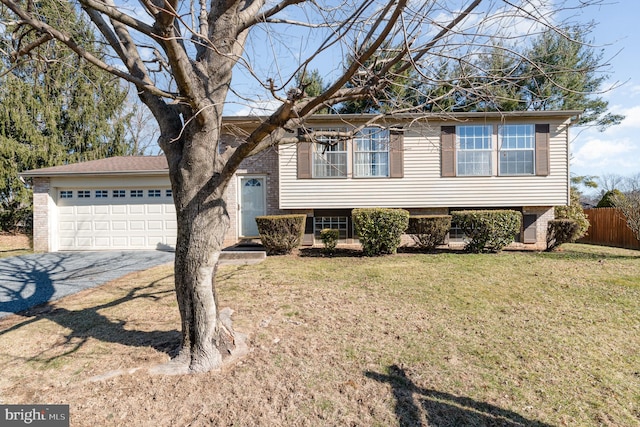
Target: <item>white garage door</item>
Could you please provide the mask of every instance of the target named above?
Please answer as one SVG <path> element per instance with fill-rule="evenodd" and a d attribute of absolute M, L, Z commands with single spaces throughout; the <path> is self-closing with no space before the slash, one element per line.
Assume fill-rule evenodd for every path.
<path fill-rule="evenodd" d="M 175 212 L 170 188 L 142 188 L 136 189 L 98 188 L 96 189 L 62 189 L 58 191 L 58 237 L 60 250 L 168 249 L 174 249 L 177 234 Z"/>

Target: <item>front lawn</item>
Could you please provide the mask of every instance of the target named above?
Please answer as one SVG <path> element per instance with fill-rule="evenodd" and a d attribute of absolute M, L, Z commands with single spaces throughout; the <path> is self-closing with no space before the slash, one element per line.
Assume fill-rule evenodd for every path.
<path fill-rule="evenodd" d="M 158 267 L 61 300 L 46 310 L 0 320 L 0 403 L 70 403 L 73 426 L 115 425 L 358 426 L 526 426 L 640 426 L 640 252 L 582 245 L 565 245 L 559 253 L 509 252 L 479 255 L 459 253 L 405 254 L 375 258 L 353 256 L 277 256 L 253 266 L 224 266 L 218 271 L 220 307 L 233 307 L 236 328 L 250 336 L 251 352 L 238 363 L 219 372 L 186 376 L 154 376 L 145 369 L 165 361 L 177 338 L 178 317 L 170 267 Z"/>

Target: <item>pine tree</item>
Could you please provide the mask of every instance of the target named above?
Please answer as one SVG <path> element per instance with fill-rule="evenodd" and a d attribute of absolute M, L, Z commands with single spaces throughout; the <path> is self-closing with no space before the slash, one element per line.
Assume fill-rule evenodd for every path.
<path fill-rule="evenodd" d="M 2 215 L 2 229 L 10 229 L 27 218 L 31 201 L 31 192 L 19 178 L 18 173 L 24 170 L 126 154 L 130 152 L 125 137 L 125 123 L 127 119 L 123 107 L 127 92 L 113 76 L 86 63 L 62 45 L 47 42 L 40 45 L 34 54 L 48 60 L 13 62 L 5 60 L 0 63 L 0 211 Z M 105 57 L 86 22 L 81 20 L 69 4 L 46 0 L 34 4 L 34 14 L 45 15 L 50 22 L 60 22 L 72 30 L 79 40 L 98 57 Z M 4 47 L 19 42 L 23 44 L 37 41 L 31 32 L 23 32 L 19 40 L 12 36 L 16 28 L 4 27 L 0 29 L 0 44 Z"/>

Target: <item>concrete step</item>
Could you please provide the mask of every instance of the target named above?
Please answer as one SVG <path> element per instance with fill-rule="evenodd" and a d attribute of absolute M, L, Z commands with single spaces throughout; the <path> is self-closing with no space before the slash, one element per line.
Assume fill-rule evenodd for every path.
<path fill-rule="evenodd" d="M 249 250 L 244 248 L 240 250 L 236 247 L 231 249 L 227 249 L 222 252 L 219 259 L 219 264 L 231 264 L 235 265 L 250 264 L 256 264 L 262 262 L 266 257 L 266 251 L 255 248 Z"/>

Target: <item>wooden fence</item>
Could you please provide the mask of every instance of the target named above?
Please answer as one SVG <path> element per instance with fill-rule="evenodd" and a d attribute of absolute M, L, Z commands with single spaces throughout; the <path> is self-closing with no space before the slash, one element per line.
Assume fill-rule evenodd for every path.
<path fill-rule="evenodd" d="M 635 235 L 627 225 L 623 214 L 617 208 L 596 208 L 592 209 L 585 209 L 585 213 L 588 217 L 590 225 L 587 235 L 578 241 L 584 243 L 633 249 L 640 249 L 640 242 Z"/>

